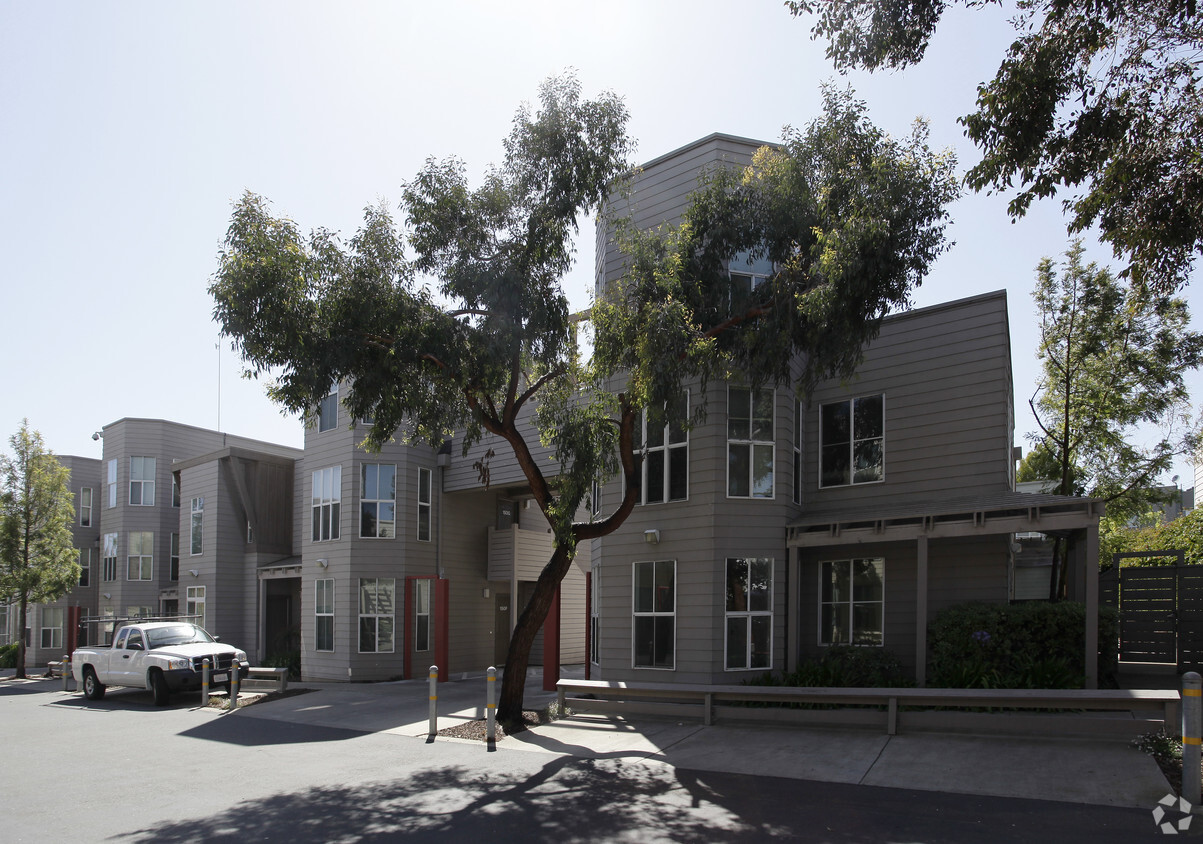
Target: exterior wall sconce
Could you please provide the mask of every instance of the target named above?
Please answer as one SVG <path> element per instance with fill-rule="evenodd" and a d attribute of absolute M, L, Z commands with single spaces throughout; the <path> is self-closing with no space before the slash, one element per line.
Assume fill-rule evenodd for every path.
<path fill-rule="evenodd" d="M 316 560 L 318 565 L 324 569 L 328 567 L 328 559 L 320 558 Z"/>
<path fill-rule="evenodd" d="M 486 599 L 490 597 L 490 591 L 489 587 L 484 587 L 482 590 L 482 598 Z"/>
<path fill-rule="evenodd" d="M 106 599 L 111 599 L 111 593 L 103 593 L 103 597 Z"/>
<path fill-rule="evenodd" d="M 195 569 L 191 569 L 190 568 L 189 573 L 195 578 L 199 576 L 199 571 Z"/>
<path fill-rule="evenodd" d="M 645 542 L 650 545 L 658 545 L 660 538 L 660 531 L 657 529 L 648 529 L 650 530 L 645 530 L 643 534 Z"/>

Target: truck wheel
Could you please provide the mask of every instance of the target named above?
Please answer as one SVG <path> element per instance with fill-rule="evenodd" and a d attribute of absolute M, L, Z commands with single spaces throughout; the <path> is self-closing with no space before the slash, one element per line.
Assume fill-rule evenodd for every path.
<path fill-rule="evenodd" d="M 167 705 L 169 701 L 170 691 L 167 683 L 161 671 L 155 670 L 150 673 L 150 683 L 153 694 L 154 705 L 162 707 Z"/>
<path fill-rule="evenodd" d="M 100 683 L 95 674 L 94 669 L 90 666 L 85 666 L 83 670 L 83 689 L 86 700 L 99 700 L 103 698 L 105 694 L 106 688 L 104 684 Z"/>

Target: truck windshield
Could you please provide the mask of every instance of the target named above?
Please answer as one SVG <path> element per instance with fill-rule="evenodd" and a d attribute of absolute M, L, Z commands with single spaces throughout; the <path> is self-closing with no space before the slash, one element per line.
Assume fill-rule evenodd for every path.
<path fill-rule="evenodd" d="M 181 624 L 168 627 L 152 628 L 146 631 L 149 647 L 153 649 L 168 646 L 193 643 L 210 643 L 215 641 L 204 629 L 190 624 Z"/>

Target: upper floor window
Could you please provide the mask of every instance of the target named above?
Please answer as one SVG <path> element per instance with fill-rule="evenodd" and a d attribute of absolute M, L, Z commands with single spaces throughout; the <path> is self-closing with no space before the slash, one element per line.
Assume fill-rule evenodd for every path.
<path fill-rule="evenodd" d="M 803 428 L 804 412 L 803 405 L 799 402 L 795 406 L 793 458 L 792 499 L 795 504 L 802 504 L 802 476 L 803 454 Z"/>
<path fill-rule="evenodd" d="M 114 508 L 117 504 L 117 459 L 110 459 L 107 464 L 107 468 L 108 508 Z"/>
<path fill-rule="evenodd" d="M 180 490 L 178 477 L 173 472 L 172 477 L 172 507 L 177 508 L 181 506 Z"/>
<path fill-rule="evenodd" d="M 335 381 L 329 393 L 319 402 L 318 417 L 318 429 L 320 433 L 334 429 L 337 424 L 338 385 Z"/>
<path fill-rule="evenodd" d="M 80 549 L 79 563 L 80 567 L 80 573 L 79 586 L 84 587 L 89 585 L 91 571 L 94 552 L 94 548 L 89 547 Z"/>
<path fill-rule="evenodd" d="M 752 258 L 749 252 L 743 250 L 728 261 L 728 270 L 731 283 L 731 302 L 733 311 L 745 306 L 751 302 L 753 291 L 770 279 L 774 273 L 774 266 L 772 261 L 766 257 Z"/>
<path fill-rule="evenodd" d="M 136 456 L 130 458 L 130 490 L 129 501 L 130 505 L 153 506 L 155 497 L 155 480 L 156 458 Z"/>
<path fill-rule="evenodd" d="M 417 540 L 422 541 L 431 541 L 432 473 L 429 468 L 418 468 L 417 529 Z"/>
<path fill-rule="evenodd" d="M 170 536 L 169 580 L 174 581 L 179 581 L 179 565 L 180 549 L 179 534 L 172 532 Z"/>
<path fill-rule="evenodd" d="M 312 472 L 312 541 L 337 540 L 340 534 L 341 466 L 333 466 Z"/>
<path fill-rule="evenodd" d="M 689 413 L 689 396 L 687 392 L 679 398 L 677 407 L 673 409 L 673 421 L 652 422 L 646 410 L 641 416 L 636 433 L 635 449 L 643 451 L 641 503 L 647 504 L 683 500 L 688 497 L 688 433 L 684 425 Z"/>
<path fill-rule="evenodd" d="M 774 391 L 770 389 L 753 389 L 731 387 L 728 391 L 728 497 L 774 498 Z"/>
<path fill-rule="evenodd" d="M 829 487 L 882 481 L 884 477 L 884 394 L 878 394 L 820 405 L 820 487 Z"/>
<path fill-rule="evenodd" d="M 396 466 L 391 464 L 365 464 L 361 466 L 360 536 L 368 538 L 391 538 L 395 536 Z"/>
<path fill-rule="evenodd" d="M 198 555 L 203 553 L 204 497 L 199 497 L 191 498 L 190 555 Z"/>
<path fill-rule="evenodd" d="M 90 527 L 92 524 L 93 488 L 85 487 L 80 488 L 80 507 L 79 522 L 81 527 Z"/>

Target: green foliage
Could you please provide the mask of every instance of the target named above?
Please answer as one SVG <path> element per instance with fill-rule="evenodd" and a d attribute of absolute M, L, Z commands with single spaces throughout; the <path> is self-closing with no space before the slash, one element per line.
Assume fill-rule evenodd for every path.
<path fill-rule="evenodd" d="M 1069 602 L 1045 603 L 992 604 L 972 602 L 943 609 L 930 624 L 928 634 L 931 655 L 929 686 L 947 688 L 1081 688 L 1084 683 L 1083 646 L 1085 634 L 1085 606 Z M 1104 607 L 1099 610 L 1099 675 L 1101 684 L 1114 685 L 1117 663 L 1118 618 L 1113 609 Z"/>
<path fill-rule="evenodd" d="M 982 160 L 969 171 L 966 181 L 974 190 L 1016 191 L 1008 209 L 1012 217 L 1022 217 L 1034 200 L 1072 190 L 1063 201 L 1071 233 L 1096 228 L 1115 253 L 1130 263 L 1122 274 L 1165 295 L 1187 282 L 1195 254 L 1203 250 L 1203 168 L 1196 143 L 1203 134 L 1203 72 L 1196 53 L 1203 42 L 1203 15 L 1197 15 L 1194 0 L 1109 0 L 1099 3 L 1069 3 L 1062 0 L 1020 0 L 1010 22 L 1017 33 L 994 78 L 978 87 L 977 111 L 960 119 L 968 135 L 982 151 Z M 811 36 L 828 38 L 827 54 L 839 70 L 898 68 L 920 61 L 944 10 L 955 5 L 976 8 L 991 5 L 990 0 L 788 0 L 793 15 L 817 15 Z"/>
<path fill-rule="evenodd" d="M 1143 734 L 1130 741 L 1132 746 L 1153 757 L 1163 764 L 1181 763 L 1183 750 L 1181 736 L 1177 736 L 1166 733 L 1163 729 Z"/>
<path fill-rule="evenodd" d="M 1101 534 L 1100 545 L 1100 564 L 1103 568 L 1110 567 L 1113 553 L 1184 550 L 1184 563 L 1196 565 L 1203 564 L 1203 510 L 1195 509 L 1168 523 L 1151 526 L 1131 528 L 1122 526 Z M 1155 557 L 1150 558 L 1123 560 L 1122 566 L 1153 566 L 1174 565 L 1178 561 L 1173 557 Z"/>
<path fill-rule="evenodd" d="M 892 688 L 914 687 L 914 679 L 895 654 L 885 648 L 842 646 L 832 646 L 825 651 L 822 657 L 801 662 L 795 671 L 784 674 L 769 673 L 746 681 L 751 685 L 807 687 Z"/>
<path fill-rule="evenodd" d="M 45 446 L 39 432 L 30 430 L 27 419 L 9 441 L 13 456 L 0 454 L 0 601 L 18 604 L 17 630 L 24 629 L 28 604 L 54 601 L 79 582 L 80 572 L 71 532 L 74 517 L 73 496 L 69 488 L 69 472 Z M 19 643 L 16 676 L 24 676 L 25 647 L 23 637 Z"/>
<path fill-rule="evenodd" d="M 14 642 L 7 645 L 0 646 L 0 669 L 8 669 L 15 668 L 17 664 L 18 652 L 18 644 Z"/>
<path fill-rule="evenodd" d="M 288 679 L 299 680 L 301 676 L 301 650 L 282 650 L 268 653 L 263 662 L 264 667 L 289 668 Z"/>

